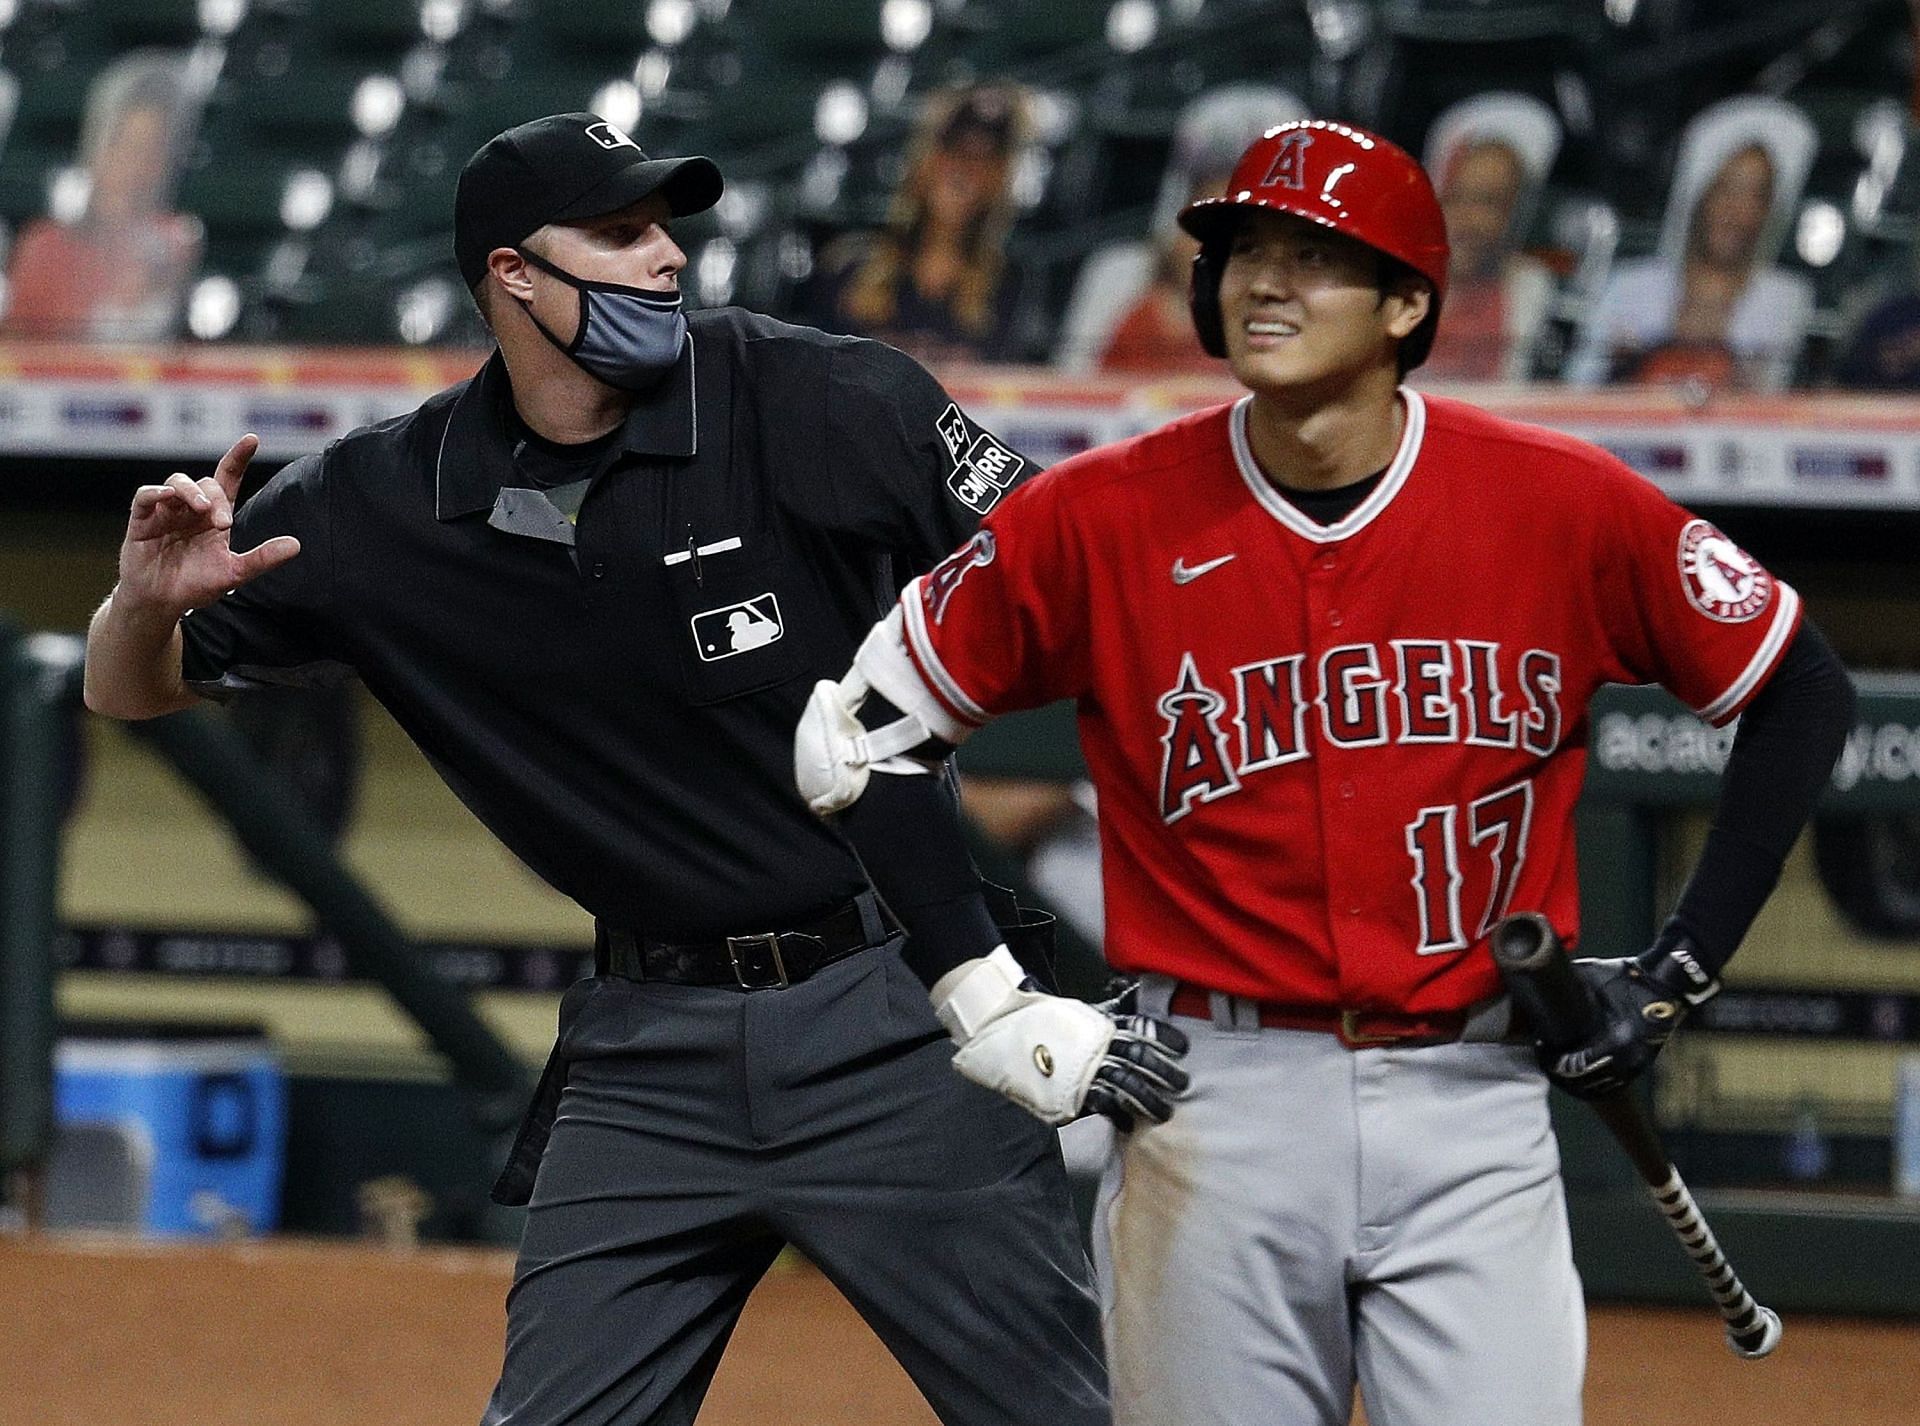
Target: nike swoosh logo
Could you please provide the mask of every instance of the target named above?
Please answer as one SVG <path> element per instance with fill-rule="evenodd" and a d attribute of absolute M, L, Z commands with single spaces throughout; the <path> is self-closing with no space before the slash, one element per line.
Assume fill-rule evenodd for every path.
<path fill-rule="evenodd" d="M 1176 585 L 1185 585 L 1207 573 L 1235 559 L 1238 555 L 1230 553 L 1194 566 L 1185 565 L 1184 557 L 1177 558 L 1172 567 L 1172 579 Z"/>

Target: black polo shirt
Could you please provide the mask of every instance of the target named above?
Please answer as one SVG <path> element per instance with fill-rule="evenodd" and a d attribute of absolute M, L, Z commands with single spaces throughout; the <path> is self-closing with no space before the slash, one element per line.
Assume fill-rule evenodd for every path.
<path fill-rule="evenodd" d="M 847 899 L 866 883 L 846 843 L 807 810 L 792 785 L 792 735 L 813 680 L 838 676 L 906 579 L 946 555 L 1029 465 L 967 419 L 928 372 L 895 349 L 727 309 L 690 315 L 691 339 L 679 366 L 635 406 L 609 465 L 584 492 L 545 491 L 515 468 L 509 387 L 498 353 L 477 376 L 396 419 L 357 431 L 284 469 L 238 511 L 232 542 L 240 550 L 282 533 L 302 539 L 299 557 L 184 620 L 186 680 L 202 693 L 358 674 L 486 826 L 543 877 L 600 918 L 666 937 L 790 927 Z"/>

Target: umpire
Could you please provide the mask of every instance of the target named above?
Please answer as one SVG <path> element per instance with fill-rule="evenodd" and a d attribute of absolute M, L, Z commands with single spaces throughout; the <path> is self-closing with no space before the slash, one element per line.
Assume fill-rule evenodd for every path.
<path fill-rule="evenodd" d="M 665 225 L 716 203 L 723 180 L 708 159 L 650 160 L 625 133 L 587 113 L 521 124 L 483 145 L 463 170 L 455 206 L 455 253 L 499 346 L 477 376 L 283 469 L 235 515 L 232 504 L 256 441 L 243 436 L 208 479 L 177 475 L 135 494 L 115 589 L 92 620 L 86 678 L 88 705 L 117 718 L 148 718 L 260 683 L 305 683 L 357 673 L 482 821 L 519 857 L 596 916 L 599 972 L 566 994 L 555 1053 L 496 1196 L 530 1204 L 488 1426 L 691 1423 L 748 1293 L 787 1242 L 820 1264 L 900 1360 L 945 1422 L 1087 1426 L 1108 1421 L 1098 1322 L 1053 1132 L 950 1069 L 952 1049 L 853 855 L 793 793 L 790 738 L 814 679 L 839 673 L 905 581 L 964 540 L 1026 463 L 968 418 L 921 367 L 887 346 L 784 325 L 734 308 L 683 315 L 676 279 L 686 260 Z M 832 1370 L 803 1339 L 790 1344 L 795 1367 Z"/>

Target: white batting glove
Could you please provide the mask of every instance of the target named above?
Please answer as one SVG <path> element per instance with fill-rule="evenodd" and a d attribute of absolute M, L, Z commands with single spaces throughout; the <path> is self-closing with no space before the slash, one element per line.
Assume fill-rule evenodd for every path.
<path fill-rule="evenodd" d="M 936 1014 L 958 1046 L 953 1063 L 963 1076 L 1012 1100 L 1044 1122 L 1057 1127 L 1092 1111 L 1106 1114 L 1125 1130 L 1139 1117 L 1164 1123 L 1190 1079 L 1177 1062 L 1187 1049 L 1186 1037 L 1172 1025 L 1137 1015 L 1116 1019 L 1093 1005 L 1039 991 L 1004 944 L 987 956 L 968 961 L 943 976 L 930 993 Z"/>

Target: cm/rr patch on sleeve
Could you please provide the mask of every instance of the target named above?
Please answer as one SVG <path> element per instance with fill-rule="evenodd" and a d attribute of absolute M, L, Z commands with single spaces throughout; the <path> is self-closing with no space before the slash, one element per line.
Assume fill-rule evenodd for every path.
<path fill-rule="evenodd" d="M 956 404 L 948 404 L 935 425 L 954 466 L 946 484 L 956 499 L 978 514 L 987 514 L 1028 465 L 1025 459 L 965 415 Z"/>
<path fill-rule="evenodd" d="M 1771 602 L 1774 580 L 1757 561 L 1706 520 L 1692 519 L 1681 530 L 1678 551 L 1679 572 L 1690 603 L 1708 617 L 1722 623 L 1744 622 L 1757 616 Z"/>

